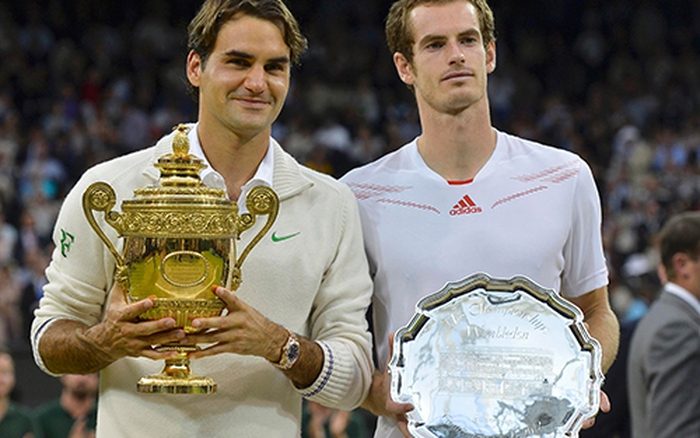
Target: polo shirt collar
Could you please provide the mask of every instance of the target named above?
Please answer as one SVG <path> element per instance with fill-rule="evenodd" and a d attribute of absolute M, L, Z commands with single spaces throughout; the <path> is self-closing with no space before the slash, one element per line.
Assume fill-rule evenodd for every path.
<path fill-rule="evenodd" d="M 262 161 L 258 167 L 252 179 L 242 186 L 240 195 L 237 201 L 240 213 L 246 213 L 245 199 L 249 191 L 254 187 L 263 185 L 271 188 L 272 184 L 274 168 L 274 158 L 273 143 L 271 139 L 268 144 L 267 151 Z M 226 190 L 225 180 L 212 166 L 205 155 L 198 137 L 197 130 L 198 123 L 195 123 L 188 132 L 188 137 L 190 144 L 190 149 L 189 153 L 203 160 L 207 167 L 200 172 L 200 176 L 203 183 L 210 187 Z"/>

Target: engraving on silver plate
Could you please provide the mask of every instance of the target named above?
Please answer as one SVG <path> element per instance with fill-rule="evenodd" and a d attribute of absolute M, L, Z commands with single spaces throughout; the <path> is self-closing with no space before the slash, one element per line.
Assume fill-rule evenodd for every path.
<path fill-rule="evenodd" d="M 416 313 L 409 323 L 398 331 L 394 339 L 394 353 L 388 366 L 392 376 L 391 395 L 396 402 L 411 402 L 416 409 L 408 414 L 409 430 L 416 437 L 520 438 L 533 437 L 543 438 L 576 437 L 584 420 L 598 413 L 603 376 L 601 368 L 602 351 L 598 342 L 590 336 L 583 324 L 583 313 L 552 290 L 543 288 L 527 278 L 495 279 L 480 273 L 457 282 L 449 283 L 440 291 L 424 298 L 418 303 Z"/>

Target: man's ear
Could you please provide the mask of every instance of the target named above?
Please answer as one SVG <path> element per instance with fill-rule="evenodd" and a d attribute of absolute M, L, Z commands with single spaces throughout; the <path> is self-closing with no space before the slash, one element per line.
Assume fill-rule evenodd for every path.
<path fill-rule="evenodd" d="M 202 65 L 201 58 L 195 51 L 191 51 L 188 55 L 187 62 L 186 71 L 189 82 L 195 87 L 199 87 L 201 83 L 201 78 L 203 66 Z"/>
<path fill-rule="evenodd" d="M 496 56 L 495 41 L 491 41 L 486 48 L 486 68 L 487 74 L 491 73 L 495 70 L 496 66 Z"/>
<path fill-rule="evenodd" d="M 681 252 L 678 252 L 672 256 L 672 264 L 676 279 L 687 279 L 691 274 L 691 263 L 692 259 L 686 254 Z"/>
<path fill-rule="evenodd" d="M 402 53 L 396 52 L 393 57 L 394 63 L 400 78 L 404 83 L 410 86 L 414 85 L 415 81 L 413 71 L 411 64 Z"/>

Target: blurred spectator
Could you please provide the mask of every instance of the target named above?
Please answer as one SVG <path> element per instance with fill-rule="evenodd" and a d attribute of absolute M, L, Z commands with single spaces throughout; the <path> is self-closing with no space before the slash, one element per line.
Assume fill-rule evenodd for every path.
<path fill-rule="evenodd" d="M 10 262 L 0 263 L 0 344 L 5 345 L 18 345 L 23 339 L 26 334 L 23 330 L 24 325 L 27 315 L 22 314 L 22 286 L 19 277 L 15 268 Z"/>
<path fill-rule="evenodd" d="M 4 347 L 0 347 L 0 436 L 4 438 L 29 438 L 40 437 L 35 433 L 35 426 L 30 415 L 30 411 L 25 407 L 13 402 L 11 395 L 15 385 L 15 376 L 14 361 L 9 351 Z"/>
<path fill-rule="evenodd" d="M 18 240 L 14 252 L 16 260 L 24 267 L 27 263 L 28 258 L 43 251 L 49 243 L 49 235 L 43 234 L 38 230 L 36 221 L 33 212 L 26 207 L 19 218 L 20 223 L 18 230 Z"/>
<path fill-rule="evenodd" d="M 351 134 L 348 128 L 338 121 L 337 117 L 329 114 L 324 117 L 321 126 L 316 129 L 313 136 L 316 143 L 330 149 L 349 154 L 350 152 L 352 142 L 351 139 Z"/>
<path fill-rule="evenodd" d="M 21 169 L 19 175 L 19 189 L 21 200 L 25 203 L 34 198 L 43 197 L 51 199 L 55 199 L 61 190 L 66 179 L 66 172 L 62 163 L 57 159 L 51 155 L 51 150 L 46 137 L 41 129 L 37 128 L 31 132 L 31 140 L 28 146 L 27 156 Z"/>
<path fill-rule="evenodd" d="M 10 223 L 8 223 L 4 208 L 0 207 L 0 265 L 11 263 L 14 261 L 14 252 L 18 242 L 19 236 L 16 227 Z"/>
<path fill-rule="evenodd" d="M 36 3 L 29 3 L 25 9 L 27 22 L 20 31 L 18 36 L 19 44 L 23 52 L 27 54 L 33 61 L 43 61 L 52 48 L 54 41 L 54 36 L 51 30 L 42 19 L 42 10 L 40 5 Z"/>
<path fill-rule="evenodd" d="M 10 115 L 4 120 L 0 119 L 0 205 L 7 207 L 14 204 L 16 197 L 16 157 L 19 149 L 19 145 L 12 127 L 13 119 L 14 115 Z"/>
<path fill-rule="evenodd" d="M 367 123 L 363 123 L 357 128 L 357 132 L 351 149 L 353 158 L 358 164 L 365 164 L 377 158 L 383 154 L 385 150 L 385 144 L 383 140 L 380 136 L 375 134 Z"/>
<path fill-rule="evenodd" d="M 363 418 L 356 411 L 343 411 L 326 407 L 311 401 L 305 401 L 302 422 L 302 438 L 367 438 L 371 435 L 368 431 L 368 426 L 363 422 Z"/>
<path fill-rule="evenodd" d="M 340 122 L 336 116 L 332 114 L 328 114 L 322 120 L 322 125 L 315 130 L 313 134 L 313 139 L 316 146 L 316 150 L 312 154 L 311 162 L 318 166 L 319 160 L 324 161 L 332 168 L 330 175 L 338 178 L 349 170 L 357 165 L 352 148 L 352 136 L 350 130 L 345 125 Z"/>
<path fill-rule="evenodd" d="M 97 396 L 99 379 L 97 374 L 78 375 L 74 374 L 68 374 L 59 377 L 62 387 L 61 393 L 58 399 L 49 402 L 35 409 L 33 413 L 38 431 L 43 438 L 95 438 Z"/>
<path fill-rule="evenodd" d="M 152 134 L 150 128 L 150 121 L 145 110 L 139 107 L 126 102 L 121 102 L 121 113 L 118 118 L 121 120 L 118 127 L 119 133 L 119 145 L 124 152 L 131 152 L 142 148 L 152 142 Z"/>
<path fill-rule="evenodd" d="M 45 271 L 50 261 L 51 247 L 44 249 L 25 253 L 22 276 L 24 290 L 23 295 L 32 296 L 37 303 L 43 295 L 43 288 L 47 281 Z M 66 235 L 64 241 L 65 247 L 65 251 L 68 251 L 72 242 L 72 236 Z"/>
<path fill-rule="evenodd" d="M 316 145 L 312 150 L 307 160 L 303 162 L 304 165 L 319 172 L 329 175 L 333 175 L 335 171 L 334 167 L 328 157 L 328 149 L 324 146 L 320 145 Z"/>
<path fill-rule="evenodd" d="M 376 90 L 372 85 L 372 77 L 368 74 L 364 74 L 359 77 L 357 87 L 353 94 L 353 100 L 352 105 L 356 110 L 364 123 L 373 126 L 379 122 L 382 114 L 382 110 Z"/>
<path fill-rule="evenodd" d="M 300 162 L 304 162 L 310 159 L 315 145 L 313 137 L 313 131 L 310 122 L 306 121 L 303 117 L 297 116 L 288 124 L 288 131 L 282 144 L 285 149 Z"/>

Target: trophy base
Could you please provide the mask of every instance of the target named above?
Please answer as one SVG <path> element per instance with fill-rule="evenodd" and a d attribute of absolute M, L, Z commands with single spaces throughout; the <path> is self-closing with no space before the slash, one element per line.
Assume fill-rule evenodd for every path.
<path fill-rule="evenodd" d="M 170 394 L 211 394 L 216 392 L 217 386 L 213 379 L 208 377 L 193 375 L 190 368 L 190 361 L 187 356 L 187 352 L 196 350 L 197 346 L 173 345 L 163 345 L 157 348 L 161 351 L 174 350 L 180 352 L 177 357 L 165 360 L 165 368 L 158 374 L 141 377 L 137 384 L 137 391 L 143 393 Z"/>
<path fill-rule="evenodd" d="M 181 377 L 173 377 L 163 373 L 155 375 L 142 377 L 137 384 L 137 391 L 143 393 L 170 394 L 211 394 L 216 392 L 217 386 L 213 379 L 207 377 L 191 376 L 185 378 Z"/>

